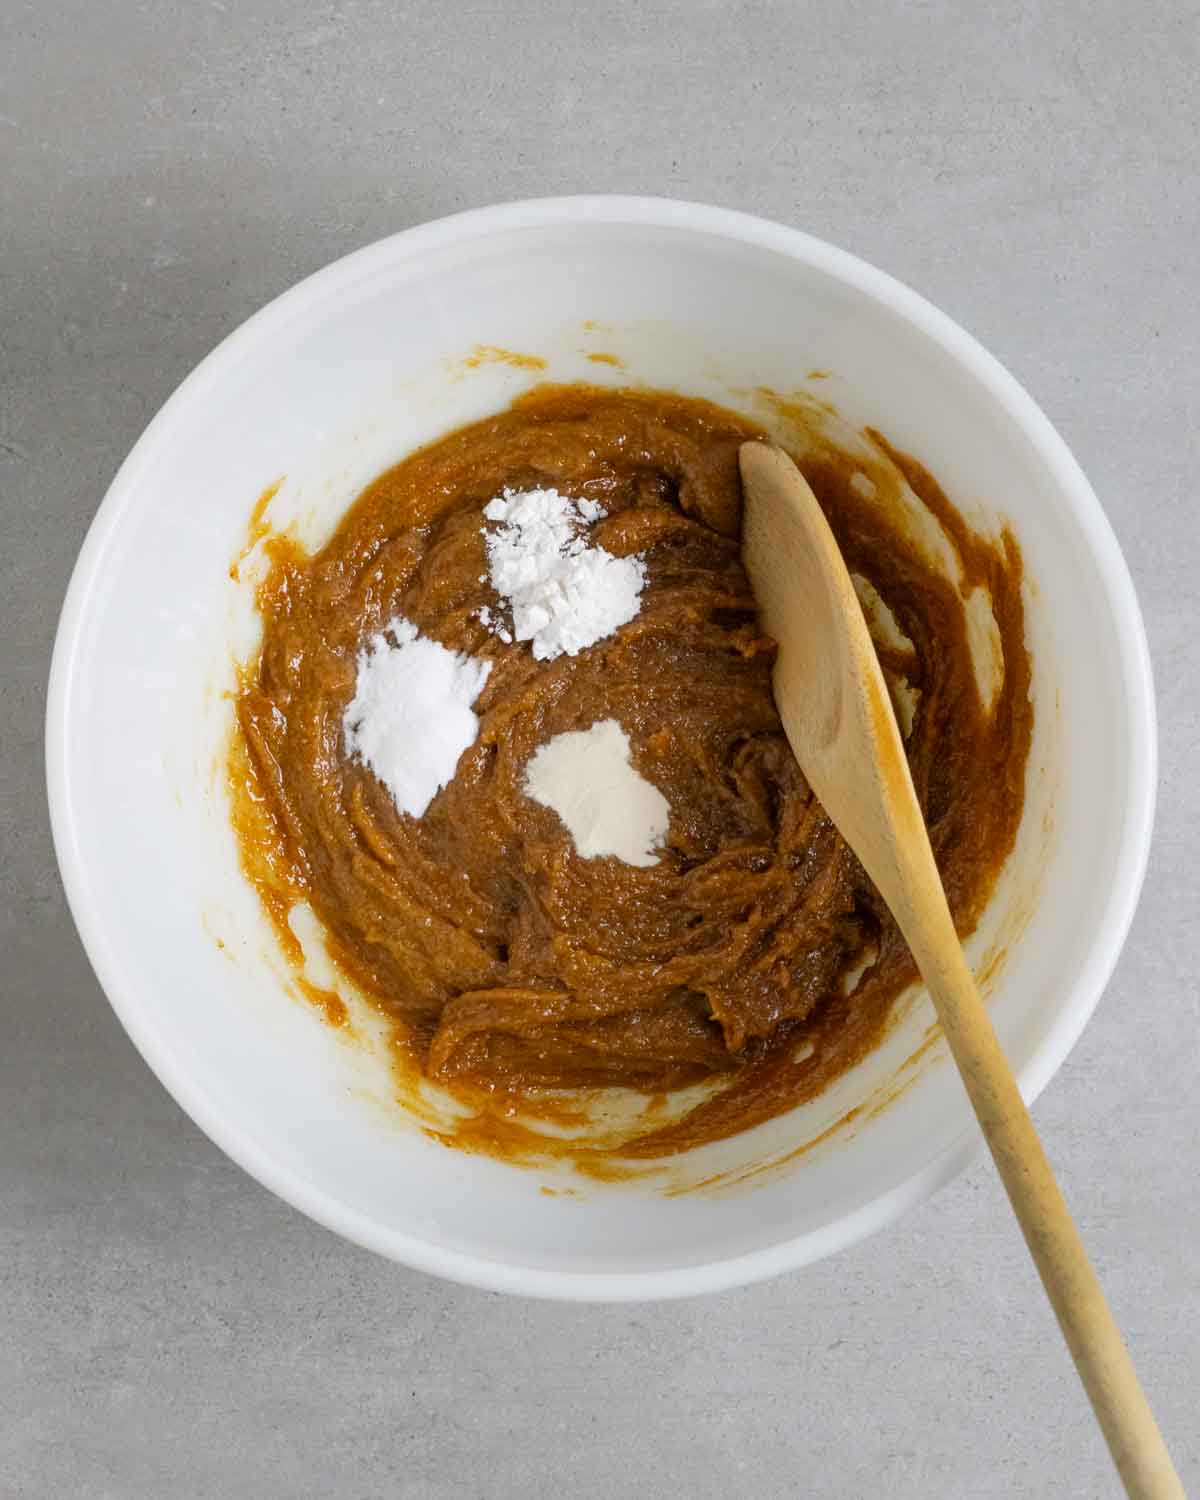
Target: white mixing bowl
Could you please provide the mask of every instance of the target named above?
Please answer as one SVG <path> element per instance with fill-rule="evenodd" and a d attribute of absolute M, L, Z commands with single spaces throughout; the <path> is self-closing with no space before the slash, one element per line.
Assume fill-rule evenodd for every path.
<path fill-rule="evenodd" d="M 48 781 L 56 847 L 71 908 L 102 987 L 146 1060 L 194 1120 L 253 1176 L 327 1227 L 410 1266 L 502 1291 L 572 1298 L 668 1297 L 729 1286 L 794 1268 L 875 1231 L 951 1178 L 980 1140 L 959 1081 L 937 1044 L 908 1065 L 931 1020 L 926 999 L 913 1004 L 882 1047 L 820 1100 L 654 1178 L 603 1185 L 447 1150 L 403 1117 L 372 1049 L 348 1044 L 290 991 L 288 970 L 238 869 L 221 776 L 234 653 L 252 644 L 253 621 L 228 571 L 259 492 L 286 477 L 270 515 L 315 540 L 327 532 L 364 482 L 420 442 L 495 408 L 541 378 L 640 381 L 753 408 L 752 387 L 797 388 L 814 369 L 830 372 L 819 389 L 853 424 L 871 423 L 926 463 L 975 525 L 1009 521 L 1024 551 L 1036 726 L 1019 844 L 970 950 L 990 976 L 992 1013 L 1028 1100 L 1041 1090 L 1075 1043 L 1111 972 L 1135 908 L 1151 834 L 1156 750 L 1150 665 L 1138 605 L 1114 537 L 1087 481 L 1054 429 L 1019 384 L 961 329 L 912 292 L 847 254 L 791 229 L 714 208 L 651 199 L 592 197 L 508 204 L 422 226 L 364 249 L 303 282 L 251 319 L 206 359 L 159 412 L 115 478 L 82 549 L 62 614 L 51 675 L 47 731 Z M 476 345 L 541 356 L 545 371 L 506 362 Z M 726 1172 L 723 1188 L 669 1192 L 715 1170 Z M 869 1106 L 802 1155 L 794 1152 L 862 1103 Z M 596 352 L 621 356 L 625 369 L 586 358 Z M 747 1167 L 793 1158 L 740 1182 Z"/>

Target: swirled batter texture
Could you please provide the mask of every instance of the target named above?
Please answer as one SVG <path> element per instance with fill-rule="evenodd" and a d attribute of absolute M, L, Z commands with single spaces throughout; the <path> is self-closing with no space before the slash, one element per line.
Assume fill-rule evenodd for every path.
<path fill-rule="evenodd" d="M 914 969 L 881 899 L 809 790 L 784 738 L 771 690 L 774 644 L 761 633 L 739 551 L 741 496 L 736 449 L 760 428 L 708 403 L 661 394 L 550 386 L 416 453 L 372 484 L 315 557 L 277 539 L 262 596 L 264 645 L 239 698 L 239 783 L 250 789 L 257 812 L 240 823 L 246 864 L 276 911 L 302 897 L 324 922 L 334 958 L 396 1023 L 408 1049 L 431 1076 L 513 1092 L 612 1084 L 655 1093 L 716 1075 L 722 1086 L 682 1120 L 645 1134 L 632 1149 L 668 1152 L 732 1132 L 805 1098 L 869 1047 Z M 995 545 L 973 536 L 926 473 L 870 434 L 871 463 L 813 439 L 800 457 L 855 574 L 868 581 L 893 618 L 879 645 L 889 680 L 904 684 L 912 714 L 907 750 L 955 917 L 964 932 L 974 924 L 1019 824 L 1030 721 L 1016 547 L 1008 536 Z M 504 644 L 479 622 L 479 608 L 503 609 L 487 582 L 482 507 L 503 489 L 540 486 L 599 501 L 606 511 L 590 539 L 617 555 L 642 554 L 648 576 L 638 617 L 578 656 L 537 663 L 526 644 Z M 399 614 L 443 644 L 493 661 L 479 702 L 480 736 L 420 821 L 401 813 L 369 770 L 346 755 L 342 723 L 363 641 Z M 668 798 L 671 824 L 661 859 L 649 869 L 578 856 L 562 821 L 521 791 L 527 761 L 552 736 L 610 718 L 626 729 L 636 769 Z M 962 572 L 957 584 L 939 573 L 877 501 L 887 482 L 915 491 L 935 515 Z M 963 598 L 974 586 L 987 588 L 1003 657 L 1003 682 L 989 704 L 976 683 Z"/>

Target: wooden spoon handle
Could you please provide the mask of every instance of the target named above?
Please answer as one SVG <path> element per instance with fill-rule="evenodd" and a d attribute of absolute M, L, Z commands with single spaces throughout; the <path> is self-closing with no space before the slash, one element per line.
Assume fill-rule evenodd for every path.
<path fill-rule="evenodd" d="M 998 1039 L 954 930 L 945 898 L 941 896 L 942 921 L 926 907 L 916 919 L 902 923 L 919 968 L 933 996 L 939 1019 L 1011 1203 L 1128 1495 L 1135 1500 L 1186 1500 L 1185 1492 Z"/>

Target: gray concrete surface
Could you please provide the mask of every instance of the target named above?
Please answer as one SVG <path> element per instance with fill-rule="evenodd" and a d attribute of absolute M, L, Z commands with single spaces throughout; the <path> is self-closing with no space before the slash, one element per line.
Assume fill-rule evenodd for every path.
<path fill-rule="evenodd" d="M 46 669 L 58 608 L 79 542 L 120 459 L 175 384 L 222 335 L 301 275 L 393 229 L 493 199 L 590 189 L 659 192 L 747 208 L 812 230 L 895 272 L 963 321 L 1025 381 L 1077 451 L 1109 510 L 1139 586 L 1157 667 L 1162 729 L 1161 808 L 1148 886 L 1119 971 L 1082 1042 L 1036 1112 L 1180 1464 L 1200 1493 L 1200 877 L 1197 433 L 1200 428 L 1199 18 L 1191 0 L 904 3 L 470 0 L 457 4 L 200 0 L 5 0 L 0 7 L 0 603 L 3 614 L 0 867 L 0 1496 L 60 1500 L 527 1497 L 909 1497 L 1111 1496 L 1117 1487 L 991 1171 L 980 1166 L 892 1231 L 805 1273 L 707 1301 L 615 1309 L 528 1304 L 441 1285 L 337 1241 L 244 1177 L 190 1124 L 141 1063 L 107 1007 L 78 945 L 55 873 L 43 805 L 41 727 Z"/>

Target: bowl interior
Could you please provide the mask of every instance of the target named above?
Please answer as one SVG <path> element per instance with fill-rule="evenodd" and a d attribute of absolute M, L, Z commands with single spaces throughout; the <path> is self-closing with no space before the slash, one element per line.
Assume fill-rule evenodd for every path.
<path fill-rule="evenodd" d="M 1136 609 L 1108 528 L 1071 459 L 1019 389 L 960 332 L 902 289 L 817 242 L 731 215 L 590 201 L 472 215 L 381 243 L 301 285 L 237 332 L 181 387 L 128 460 L 85 547 L 64 615 L 54 670 L 48 741 L 55 834 L 73 908 L 99 975 L 130 1033 L 176 1097 L 226 1150 L 268 1185 L 330 1226 L 405 1262 L 494 1287 L 564 1295 L 659 1295 L 727 1284 L 809 1260 L 886 1221 L 960 1164 L 977 1139 L 963 1092 L 938 1043 L 907 1068 L 932 1019 L 927 1001 L 917 1000 L 882 1048 L 813 1105 L 715 1148 L 706 1161 L 626 1185 L 587 1183 L 449 1151 L 429 1140 L 391 1104 L 387 1071 L 370 1049 L 347 1045 L 289 992 L 287 971 L 238 868 L 222 785 L 233 659 L 252 644 L 255 620 L 228 573 L 258 494 L 283 479 L 272 513 L 319 541 L 365 482 L 416 444 L 497 407 L 542 378 L 661 385 L 754 410 L 754 387 L 793 391 L 820 369 L 820 392 L 853 425 L 872 423 L 927 464 L 974 525 L 1011 524 L 1024 551 L 1036 726 L 1020 841 L 971 950 L 990 975 L 994 1020 L 1028 1095 L 1041 1087 L 1080 1031 L 1115 958 L 1137 889 L 1148 826 L 1149 706 Z M 736 1176 L 810 1143 L 854 1106 L 894 1096 L 780 1168 L 709 1191 L 664 1192 L 717 1171 Z M 544 370 L 507 362 L 498 349 L 538 356 Z M 624 369 L 587 357 L 616 354 Z"/>

